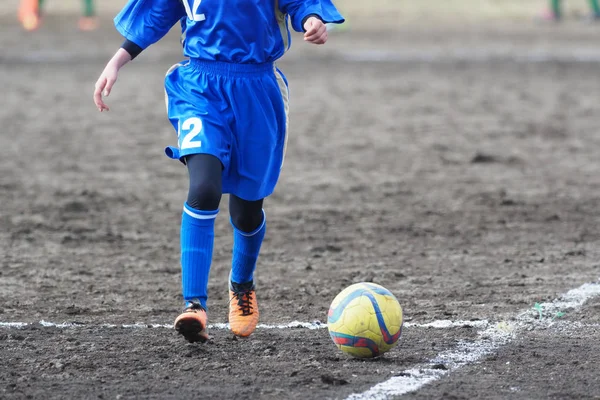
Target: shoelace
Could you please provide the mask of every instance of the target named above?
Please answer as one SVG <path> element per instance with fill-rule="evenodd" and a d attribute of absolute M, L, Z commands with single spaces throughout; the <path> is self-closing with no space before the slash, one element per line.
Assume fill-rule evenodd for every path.
<path fill-rule="evenodd" d="M 252 291 L 246 292 L 234 292 L 234 296 L 237 300 L 238 307 L 242 311 L 242 315 L 245 316 L 252 315 L 252 308 L 251 304 L 252 296 Z"/>

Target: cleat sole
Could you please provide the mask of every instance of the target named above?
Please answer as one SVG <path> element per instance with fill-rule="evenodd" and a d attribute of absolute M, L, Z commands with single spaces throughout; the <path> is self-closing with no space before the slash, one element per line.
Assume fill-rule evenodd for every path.
<path fill-rule="evenodd" d="M 201 322 L 196 319 L 188 318 L 190 319 L 182 319 L 175 324 L 175 328 L 177 332 L 183 336 L 188 342 L 193 343 L 199 342 L 204 344 L 208 339 L 207 335 L 202 333 L 204 327 Z"/>

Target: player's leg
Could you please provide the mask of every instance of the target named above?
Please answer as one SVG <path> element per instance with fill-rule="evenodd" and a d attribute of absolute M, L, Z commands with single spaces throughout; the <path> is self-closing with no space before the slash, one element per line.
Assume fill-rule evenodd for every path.
<path fill-rule="evenodd" d="M 83 31 L 90 31 L 96 29 L 98 25 L 94 4 L 94 0 L 82 0 L 82 16 L 79 21 L 79 29 Z"/>
<path fill-rule="evenodd" d="M 243 109 L 233 105 L 236 118 L 243 130 L 237 131 L 232 152 L 232 162 L 234 166 L 229 182 L 231 223 L 234 229 L 234 242 L 230 288 L 229 320 L 232 331 L 238 336 L 248 336 L 253 332 L 258 322 L 259 315 L 254 286 L 254 271 L 266 230 L 266 219 L 262 208 L 263 200 L 274 191 L 282 166 L 287 136 L 288 91 L 285 78 L 281 72 L 271 67 L 267 67 L 258 79 L 255 70 L 253 79 L 238 79 L 233 97 L 250 97 L 255 100 L 250 104 L 244 104 Z"/>
<path fill-rule="evenodd" d="M 562 16 L 561 4 L 561 0 L 549 0 L 549 5 L 542 13 L 539 18 L 542 21 L 559 21 Z"/>
<path fill-rule="evenodd" d="M 551 11 L 554 19 L 559 21 L 562 17 L 561 0 L 551 0 Z"/>
<path fill-rule="evenodd" d="M 262 242 L 264 238 L 266 229 L 266 221 L 264 212 L 262 208 L 263 204 L 263 200 L 251 201 L 244 200 L 232 194 L 229 202 L 230 220 L 233 227 L 234 235 L 233 255 L 232 262 L 231 281 L 236 284 L 243 284 L 252 283 L 255 269 Z"/>
<path fill-rule="evenodd" d="M 259 315 L 254 283 L 254 273 L 261 246 L 266 232 L 266 218 L 262 208 L 264 200 L 250 201 L 244 200 L 234 195 L 230 195 L 229 208 L 234 233 L 232 263 L 229 286 L 230 292 L 229 319 L 230 327 L 233 333 L 239 336 L 248 336 L 254 331 L 259 319 Z"/>
<path fill-rule="evenodd" d="M 220 94 L 221 77 L 213 73 L 213 63 L 203 67 L 204 62 L 193 59 L 173 66 L 167 73 L 165 79 L 165 97 L 169 119 L 177 133 L 178 147 L 170 146 L 165 149 L 166 155 L 170 158 L 181 161 L 187 166 L 189 177 L 189 191 L 182 215 L 181 234 L 180 240 L 181 246 L 182 284 L 183 295 L 186 302 L 186 312 L 176 319 L 176 329 L 190 341 L 202 341 L 208 338 L 206 331 L 206 316 L 207 286 L 211 264 L 214 238 L 214 224 L 230 167 L 231 132 L 229 123 L 233 118 L 227 111 L 227 104 Z"/>
<path fill-rule="evenodd" d="M 83 16 L 88 17 L 93 17 L 97 14 L 95 14 L 94 0 L 82 0 L 83 2 Z"/>
<path fill-rule="evenodd" d="M 236 118 L 243 130 L 237 131 L 235 145 L 232 151 L 232 163 L 236 166 L 232 170 L 230 191 L 231 195 L 229 204 L 232 224 L 234 229 L 234 244 L 230 288 L 229 321 L 232 331 L 238 336 L 249 336 L 257 326 L 259 316 L 254 285 L 254 271 L 266 230 L 266 219 L 262 209 L 263 199 L 270 195 L 274 190 L 281 171 L 287 139 L 288 113 L 288 92 L 286 80 L 281 72 L 271 67 L 266 69 L 261 77 L 247 80 L 238 80 L 236 87 L 235 97 L 244 97 L 250 95 L 255 100 L 250 104 L 244 104 L 243 109 L 233 105 Z"/>
<path fill-rule="evenodd" d="M 206 154 L 194 154 L 185 157 L 189 175 L 189 191 L 182 215 L 180 243 L 181 247 L 182 285 L 183 296 L 185 303 L 185 311 L 175 320 L 175 329 L 191 342 L 204 341 L 208 339 L 206 328 L 207 324 L 206 312 L 207 292 L 208 282 L 212 258 L 214 238 L 214 224 L 221 198 L 222 165 L 219 159 L 214 156 Z"/>
<path fill-rule="evenodd" d="M 18 17 L 24 29 L 28 31 L 32 31 L 38 29 L 41 23 L 40 16 L 40 5 L 39 0 L 21 0 L 18 13 Z"/>
<path fill-rule="evenodd" d="M 590 6 L 591 11 L 592 13 L 591 17 L 596 20 L 599 20 L 600 18 L 600 5 L 598 0 L 589 0 Z"/>

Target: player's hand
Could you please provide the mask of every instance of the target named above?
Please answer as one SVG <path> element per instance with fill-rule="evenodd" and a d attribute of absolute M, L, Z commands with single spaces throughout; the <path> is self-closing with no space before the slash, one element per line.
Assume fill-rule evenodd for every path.
<path fill-rule="evenodd" d="M 328 37 L 326 26 L 319 18 L 313 17 L 309 17 L 306 21 L 304 25 L 305 32 L 304 36 L 304 40 L 311 43 L 319 45 L 323 44 L 327 41 Z"/>
<path fill-rule="evenodd" d="M 119 70 L 116 65 L 111 62 L 109 62 L 95 84 L 95 89 L 93 97 L 96 106 L 100 112 L 105 111 L 109 111 L 109 107 L 104 103 L 103 98 L 109 96 L 113 86 L 117 79 Z"/>
<path fill-rule="evenodd" d="M 109 95 L 113 86 L 117 79 L 119 70 L 131 60 L 131 56 L 125 49 L 120 48 L 108 63 L 96 83 L 93 98 L 96 106 L 100 112 L 109 110 L 108 106 L 103 101 L 103 96 L 105 97 Z"/>

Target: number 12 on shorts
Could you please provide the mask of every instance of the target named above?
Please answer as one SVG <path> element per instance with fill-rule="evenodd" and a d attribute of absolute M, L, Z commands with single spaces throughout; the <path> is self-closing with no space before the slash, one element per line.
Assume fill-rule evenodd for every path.
<path fill-rule="evenodd" d="M 196 117 L 192 117 L 187 119 L 181 124 L 179 129 L 178 136 L 180 144 L 180 150 L 195 148 L 201 148 L 201 140 L 194 140 L 202 130 L 203 123 L 201 119 Z"/>
<path fill-rule="evenodd" d="M 198 13 L 198 10 L 200 6 L 202 0 L 182 0 L 188 17 L 188 19 L 198 22 L 204 21 L 206 19 L 204 14 Z"/>

